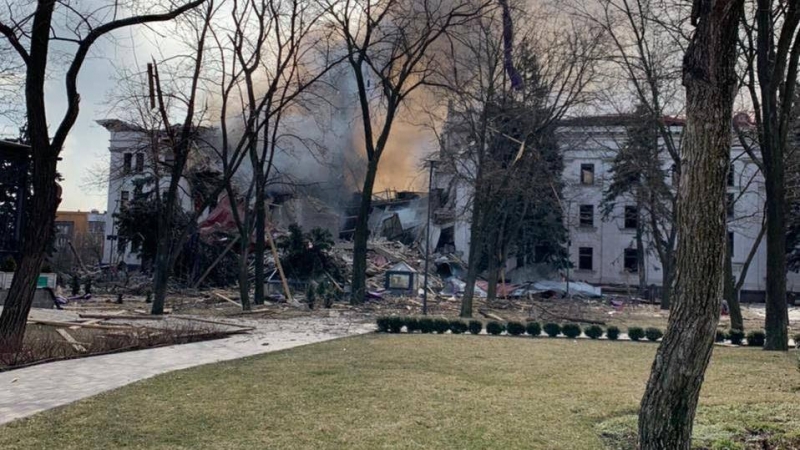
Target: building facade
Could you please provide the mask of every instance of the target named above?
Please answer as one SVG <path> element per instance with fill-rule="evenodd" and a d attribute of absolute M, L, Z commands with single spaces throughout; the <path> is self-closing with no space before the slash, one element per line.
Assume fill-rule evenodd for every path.
<path fill-rule="evenodd" d="M 597 285 L 615 285 L 638 286 L 641 278 L 645 285 L 660 287 L 662 283 L 662 265 L 651 237 L 646 232 L 642 237 L 644 252 L 637 251 L 637 230 L 641 230 L 638 220 L 648 220 L 644 211 L 640 211 L 632 195 L 624 195 L 616 199 L 611 208 L 604 204 L 603 198 L 612 180 L 614 158 L 627 141 L 630 118 L 623 116 L 604 116 L 564 121 L 557 130 L 563 161 L 561 202 L 565 226 L 569 233 L 568 250 L 571 270 L 556 275 Z M 747 267 L 741 292 L 742 301 L 763 301 L 766 281 L 766 242 L 761 233 L 765 195 L 763 178 L 757 166 L 735 137 L 731 150 L 731 169 L 727 178 L 728 231 L 727 241 L 732 251 L 733 276 L 738 280 L 743 270 Z M 453 234 L 451 241 L 456 253 L 466 259 L 470 239 L 469 218 L 469 203 L 473 193 L 468 177 L 445 170 L 437 173 L 433 184 L 434 192 L 444 193 L 442 204 L 434 215 L 432 230 L 439 240 L 443 233 Z M 666 121 L 672 139 L 679 147 L 683 124 L 679 119 Z M 660 162 L 669 189 L 674 189 L 674 179 L 669 176 L 673 170 L 671 160 L 665 158 Z M 787 278 L 787 291 L 800 293 L 800 275 L 790 272 Z M 447 145 L 463 145 L 463 140 L 451 134 Z M 513 257 L 506 263 L 508 269 L 514 269 L 515 261 Z M 473 172 L 471 165 L 465 164 L 464 172 Z M 659 146 L 665 146 L 663 140 L 659 137 Z M 513 282 L 537 281 L 517 279 Z"/>
<path fill-rule="evenodd" d="M 94 266 L 101 263 L 103 258 L 106 239 L 106 214 L 95 210 L 87 212 L 81 211 L 57 211 L 55 222 L 54 254 L 50 258 L 52 263 L 65 271 L 69 271 L 77 265 L 81 263 L 88 267 Z M 81 259 L 80 263 L 75 258 L 76 252 Z"/>

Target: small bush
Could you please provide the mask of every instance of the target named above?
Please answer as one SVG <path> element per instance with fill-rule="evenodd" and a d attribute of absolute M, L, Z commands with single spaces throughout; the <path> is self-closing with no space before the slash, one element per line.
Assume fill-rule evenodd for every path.
<path fill-rule="evenodd" d="M 724 342 L 726 337 L 725 332 L 722 330 L 718 330 L 720 329 L 716 330 L 715 338 L 715 342 Z"/>
<path fill-rule="evenodd" d="M 609 340 L 616 341 L 619 337 L 620 333 L 620 329 L 618 327 L 614 326 L 609 326 L 606 330 L 606 335 Z"/>
<path fill-rule="evenodd" d="M 796 347 L 800 347 L 800 334 L 795 334 L 793 338 Z"/>
<path fill-rule="evenodd" d="M 305 296 L 306 303 L 310 310 L 313 310 L 314 308 L 315 303 L 316 299 L 316 291 L 313 285 L 314 284 L 309 283 L 307 289 Z"/>
<path fill-rule="evenodd" d="M 526 332 L 532 337 L 537 337 L 541 335 L 542 330 L 541 325 L 537 322 L 528 322 L 526 326 Z"/>
<path fill-rule="evenodd" d="M 586 336 L 593 340 L 602 337 L 603 333 L 602 327 L 595 325 L 590 325 L 592 326 L 585 327 L 583 331 Z"/>
<path fill-rule="evenodd" d="M 384 333 L 389 331 L 389 326 L 390 318 L 388 317 L 378 317 L 376 321 L 378 329 L 378 332 L 380 332 Z"/>
<path fill-rule="evenodd" d="M 406 318 L 405 324 L 408 333 L 414 333 L 415 331 L 419 331 L 419 320 L 416 318 Z"/>
<path fill-rule="evenodd" d="M 557 337 L 561 332 L 561 327 L 559 324 L 553 323 L 548 323 L 544 325 L 543 329 L 546 334 L 550 337 Z"/>
<path fill-rule="evenodd" d="M 629 338 L 633 341 L 638 341 L 645 337 L 645 333 L 643 329 L 640 327 L 629 327 L 628 330 L 628 334 Z"/>
<path fill-rule="evenodd" d="M 402 328 L 405 324 L 405 319 L 401 317 L 392 317 L 389 319 L 388 328 L 390 333 L 400 333 L 402 330 Z"/>
<path fill-rule="evenodd" d="M 744 332 L 740 330 L 730 329 L 727 335 L 727 336 L 733 345 L 742 345 L 743 340 L 745 336 Z"/>
<path fill-rule="evenodd" d="M 506 328 L 508 334 L 515 336 L 521 335 L 525 333 L 525 327 L 521 322 L 512 321 L 507 323 Z"/>
<path fill-rule="evenodd" d="M 460 334 L 465 333 L 468 329 L 468 325 L 464 321 L 458 320 L 451 320 L 450 323 L 450 331 L 454 334 Z"/>
<path fill-rule="evenodd" d="M 663 338 L 663 333 L 660 329 L 653 327 L 648 327 L 645 331 L 645 336 L 648 340 L 653 342 L 658 341 L 662 336 Z"/>
<path fill-rule="evenodd" d="M 581 330 L 580 326 L 574 323 L 567 323 L 562 326 L 562 332 L 566 337 L 571 338 L 576 338 L 581 335 Z"/>
<path fill-rule="evenodd" d="M 434 329 L 437 333 L 442 334 L 446 333 L 450 328 L 450 321 L 446 319 L 440 318 L 436 318 L 438 319 L 434 319 Z"/>
<path fill-rule="evenodd" d="M 505 332 L 505 325 L 495 321 L 491 321 L 486 324 L 486 332 L 492 335 L 500 335 L 504 330 Z"/>
<path fill-rule="evenodd" d="M 470 320 L 468 324 L 468 328 L 470 333 L 474 335 L 480 334 L 483 328 L 483 325 L 481 321 L 475 320 Z"/>
<path fill-rule="evenodd" d="M 418 319 L 418 323 L 419 329 L 423 334 L 427 334 L 435 332 L 434 319 L 425 317 Z"/>
<path fill-rule="evenodd" d="M 759 330 L 754 330 L 747 333 L 747 345 L 753 347 L 763 347 L 765 342 L 765 338 L 766 336 L 764 332 Z"/>

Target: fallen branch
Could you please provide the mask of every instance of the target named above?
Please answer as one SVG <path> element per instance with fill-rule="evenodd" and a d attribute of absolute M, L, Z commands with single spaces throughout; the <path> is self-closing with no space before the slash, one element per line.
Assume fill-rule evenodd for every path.
<path fill-rule="evenodd" d="M 503 318 L 497 315 L 487 311 L 483 309 L 479 309 L 478 313 L 485 317 L 496 321 L 504 322 L 507 321 Z"/>
<path fill-rule="evenodd" d="M 217 292 L 212 292 L 212 294 L 223 300 L 231 303 L 239 307 L 239 308 L 243 308 L 241 304 L 229 298 L 228 297 Z"/>
<path fill-rule="evenodd" d="M 130 330 L 134 327 L 128 326 L 123 326 L 101 325 L 85 322 L 68 322 L 44 320 L 33 319 L 29 319 L 28 324 L 35 324 L 44 325 L 74 329 L 83 328 L 87 328 L 111 330 Z"/>
<path fill-rule="evenodd" d="M 79 314 L 79 318 L 96 319 L 114 319 L 137 320 L 164 320 L 165 318 L 161 316 L 151 316 L 129 315 L 123 315 L 101 314 Z"/>

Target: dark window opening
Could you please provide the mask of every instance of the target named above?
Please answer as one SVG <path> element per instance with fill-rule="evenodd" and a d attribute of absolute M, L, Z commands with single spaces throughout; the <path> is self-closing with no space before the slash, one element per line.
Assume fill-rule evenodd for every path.
<path fill-rule="evenodd" d="M 638 273 L 639 263 L 638 253 L 637 249 L 627 248 L 624 251 L 624 269 L 629 272 L 634 273 Z"/>
<path fill-rule="evenodd" d="M 130 195 L 129 191 L 122 191 L 121 193 L 120 202 L 120 206 L 122 207 L 126 207 L 128 203 L 130 196 Z"/>
<path fill-rule="evenodd" d="M 133 155 L 129 153 L 125 153 L 124 155 L 123 170 L 123 174 L 126 175 L 130 174 L 132 169 L 132 159 Z"/>
<path fill-rule="evenodd" d="M 730 258 L 734 256 L 734 233 L 732 232 L 728 232 L 727 235 L 727 247 L 729 254 Z"/>
<path fill-rule="evenodd" d="M 735 168 L 733 163 L 730 163 L 727 175 L 727 186 L 731 187 L 735 185 Z"/>
<path fill-rule="evenodd" d="M 589 247 L 579 247 L 579 254 L 578 269 L 583 270 L 593 270 L 593 248 Z"/>
<path fill-rule="evenodd" d="M 734 216 L 734 205 L 735 201 L 734 198 L 734 194 L 730 193 L 728 195 L 727 193 L 726 211 L 728 219 L 729 218 L 733 218 Z"/>
<path fill-rule="evenodd" d="M 137 154 L 136 155 L 136 164 L 135 168 L 137 173 L 143 173 L 144 171 L 144 154 L 140 153 L 139 153 Z"/>
<path fill-rule="evenodd" d="M 581 164 L 581 184 L 586 185 L 594 185 L 594 164 Z"/>
<path fill-rule="evenodd" d="M 638 211 L 638 207 L 634 206 L 625 206 L 624 215 L 624 229 L 634 229 L 638 228 L 638 222 L 639 216 Z"/>
<path fill-rule="evenodd" d="M 580 219 L 579 217 L 581 227 L 594 227 L 594 205 L 580 205 Z"/>

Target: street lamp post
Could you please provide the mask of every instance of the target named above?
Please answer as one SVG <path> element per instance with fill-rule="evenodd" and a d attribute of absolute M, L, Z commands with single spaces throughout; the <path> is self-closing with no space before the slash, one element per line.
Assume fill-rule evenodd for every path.
<path fill-rule="evenodd" d="M 426 228 L 425 266 L 424 269 L 424 283 L 422 309 L 423 315 L 427 315 L 428 282 L 429 274 L 430 241 L 431 216 L 432 204 L 433 175 L 436 161 L 432 159 L 427 161 L 430 165 L 429 180 L 428 205 Z"/>

